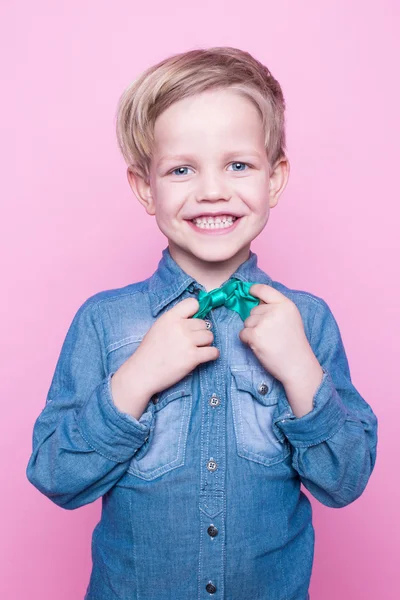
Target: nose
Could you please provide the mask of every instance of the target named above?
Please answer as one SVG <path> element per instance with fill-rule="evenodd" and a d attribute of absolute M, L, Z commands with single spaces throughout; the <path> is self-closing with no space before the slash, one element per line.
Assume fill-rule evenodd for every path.
<path fill-rule="evenodd" d="M 222 173 L 218 173 L 214 170 L 209 169 L 209 170 L 203 172 L 198 178 L 198 183 L 196 191 L 196 201 L 208 200 L 212 201 L 225 200 L 229 200 L 231 197 L 231 192 L 229 186 Z"/>

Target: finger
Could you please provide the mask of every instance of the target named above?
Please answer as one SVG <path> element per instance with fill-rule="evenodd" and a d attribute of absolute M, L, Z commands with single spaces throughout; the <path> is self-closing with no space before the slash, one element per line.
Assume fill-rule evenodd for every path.
<path fill-rule="evenodd" d="M 248 329 L 244 329 L 240 330 L 239 335 L 240 340 L 244 343 L 246 344 L 248 343 L 248 339 L 249 329 L 247 328 Z"/>
<path fill-rule="evenodd" d="M 255 327 L 259 321 L 259 318 L 256 316 L 252 315 L 248 317 L 247 317 L 243 323 L 244 325 L 244 327 L 248 328 Z"/>
<path fill-rule="evenodd" d="M 261 303 L 251 309 L 249 313 L 249 316 L 258 315 L 264 315 L 269 313 L 273 310 L 274 306 L 271 304 L 266 304 L 268 303 L 261 302 Z"/>
<path fill-rule="evenodd" d="M 209 345 L 213 342 L 214 337 L 213 333 L 210 330 L 204 329 L 200 330 L 197 330 L 192 332 L 192 337 L 193 343 L 197 346 L 202 346 Z"/>
<path fill-rule="evenodd" d="M 218 348 L 214 346 L 210 347 L 202 347 L 198 348 L 197 353 L 197 357 L 198 363 L 202 363 L 219 358 L 220 352 Z"/>
<path fill-rule="evenodd" d="M 198 318 L 192 318 L 187 320 L 190 327 L 192 331 L 199 330 L 208 329 L 205 320 Z"/>
<path fill-rule="evenodd" d="M 265 284 L 261 284 L 257 283 L 252 285 L 249 290 L 249 293 L 254 296 L 266 303 L 279 303 L 287 301 L 290 301 L 286 296 L 271 286 Z"/>
<path fill-rule="evenodd" d="M 181 301 L 176 304 L 169 312 L 175 312 L 179 316 L 183 318 L 188 318 L 195 314 L 198 310 L 200 306 L 199 302 L 196 298 L 192 297 L 188 297 Z"/>

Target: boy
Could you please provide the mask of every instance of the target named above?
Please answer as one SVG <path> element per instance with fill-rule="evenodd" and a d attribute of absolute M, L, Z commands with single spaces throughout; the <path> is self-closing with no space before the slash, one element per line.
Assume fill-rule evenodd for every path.
<path fill-rule="evenodd" d="M 156 271 L 146 280 L 96 294 L 80 306 L 66 335 L 44 409 L 35 423 L 32 454 L 27 469 L 28 480 L 58 505 L 71 510 L 102 497 L 102 516 L 93 533 L 92 554 L 94 564 L 85 600 L 192 600 L 212 597 L 229 600 L 307 600 L 315 546 L 311 504 L 300 488 L 301 483 L 324 505 L 337 508 L 348 505 L 362 495 L 376 460 L 377 417 L 353 386 L 339 328 L 326 302 L 313 294 L 291 289 L 273 280 L 259 267 L 249 244 L 262 232 L 288 181 L 289 163 L 285 153 L 284 100 L 280 86 L 268 69 L 246 52 L 230 47 L 194 50 L 173 56 L 148 69 L 121 96 L 117 117 L 118 142 L 128 165 L 128 179 L 135 195 L 169 240 Z"/>

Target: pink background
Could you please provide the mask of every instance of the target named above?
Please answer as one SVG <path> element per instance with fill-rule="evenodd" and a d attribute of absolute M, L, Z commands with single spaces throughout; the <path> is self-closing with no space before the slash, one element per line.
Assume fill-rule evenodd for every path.
<path fill-rule="evenodd" d="M 64 336 L 75 312 L 88 295 L 145 278 L 155 270 L 167 241 L 130 191 L 114 134 L 114 115 L 119 94 L 143 69 L 172 53 L 211 45 L 232 45 L 247 50 L 266 63 L 282 85 L 287 102 L 288 155 L 292 166 L 290 181 L 264 232 L 253 244 L 260 266 L 276 279 L 293 288 L 308 290 L 326 299 L 338 320 L 350 364 L 353 382 L 379 418 L 378 462 L 365 492 L 356 502 L 339 510 L 325 507 L 311 496 L 316 534 L 315 559 L 310 591 L 312 600 L 364 599 L 394 599 L 397 595 L 399 547 L 398 464 L 399 254 L 398 142 L 399 138 L 399 5 L 395 0 L 275 1 L 126 1 L 72 0 L 0 1 L 2 75 L 2 232 L 3 325 L 1 450 L 0 597 L 5 600 L 83 600 L 91 569 L 90 545 L 92 531 L 100 516 L 101 500 L 74 511 L 63 510 L 42 495 L 25 479 L 34 422 L 43 407 Z"/>

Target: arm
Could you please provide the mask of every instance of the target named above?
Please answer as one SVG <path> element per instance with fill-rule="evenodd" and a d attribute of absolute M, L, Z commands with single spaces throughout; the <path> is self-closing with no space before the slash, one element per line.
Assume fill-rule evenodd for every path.
<path fill-rule="evenodd" d="M 132 416 L 119 410 L 113 400 L 111 392 L 111 378 L 114 373 L 106 374 L 105 360 L 98 309 L 98 305 L 89 298 L 78 310 L 66 335 L 56 367 L 44 408 L 34 424 L 32 453 L 26 471 L 27 479 L 42 493 L 62 508 L 73 509 L 92 502 L 106 493 L 125 473 L 133 456 L 146 439 L 153 424 L 154 406 L 151 402 L 139 420 Z"/>
<path fill-rule="evenodd" d="M 352 383 L 347 358 L 337 323 L 326 302 L 321 299 L 315 303 L 315 314 L 311 338 L 311 346 L 322 368 L 323 374 L 322 379 L 314 394 L 312 410 L 300 418 L 295 416 L 286 399 L 278 408 L 280 412 L 274 420 L 274 432 L 281 439 L 284 434 L 293 447 L 293 466 L 299 474 L 303 485 L 324 505 L 337 508 L 345 506 L 357 499 L 364 491 L 376 461 L 377 431 L 377 419 L 371 408 L 358 392 Z"/>

